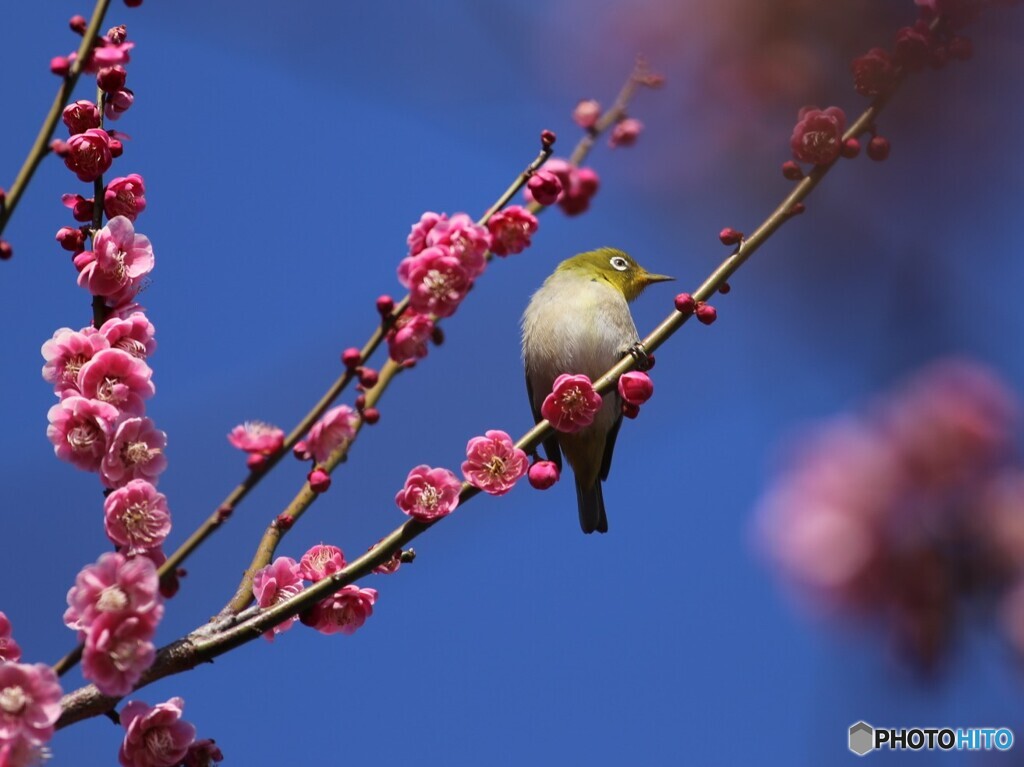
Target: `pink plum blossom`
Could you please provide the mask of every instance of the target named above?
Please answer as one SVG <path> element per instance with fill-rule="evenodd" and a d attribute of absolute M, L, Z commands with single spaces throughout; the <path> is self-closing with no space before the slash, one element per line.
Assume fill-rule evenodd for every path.
<path fill-rule="evenodd" d="M 142 479 L 155 484 L 167 465 L 165 453 L 167 438 L 166 433 L 156 428 L 149 418 L 131 417 L 124 420 L 118 425 L 100 465 L 101 480 L 107 487 L 118 488 L 131 480 Z"/>
<path fill-rule="evenodd" d="M 41 350 L 45 363 L 42 370 L 43 379 L 53 384 L 57 394 L 78 393 L 78 376 L 82 367 L 100 351 L 110 347 L 109 340 L 104 336 L 95 332 L 75 331 L 69 328 L 59 328 L 54 334 L 52 338 L 44 343 Z"/>
<path fill-rule="evenodd" d="M 118 756 L 121 767 L 175 767 L 183 762 L 195 738 L 195 727 L 182 719 L 184 700 L 179 697 L 173 697 L 165 702 L 152 707 L 141 701 L 131 701 L 120 710 L 120 723 L 126 732 Z"/>
<path fill-rule="evenodd" d="M 285 436 L 283 430 L 276 426 L 257 420 L 251 420 L 237 426 L 228 434 L 228 440 L 234 447 L 249 453 L 263 455 L 271 455 L 277 452 L 283 445 Z"/>
<path fill-rule="evenodd" d="M 552 392 L 546 397 L 541 407 L 541 415 L 550 422 L 556 430 L 568 433 L 574 433 L 590 425 L 593 421 L 602 404 L 602 398 L 594 389 L 588 376 L 562 374 L 555 379 Z"/>
<path fill-rule="evenodd" d="M 151 641 L 155 627 L 136 615 L 127 617 L 106 613 L 97 618 L 90 627 L 83 650 L 82 663 L 82 675 L 94 684 L 104 695 L 121 696 L 129 693 L 155 659 L 155 647 Z"/>
<path fill-rule="evenodd" d="M 104 194 L 104 208 L 108 217 L 123 216 L 134 222 L 138 215 L 146 208 L 145 187 L 143 178 L 137 174 L 130 175 L 113 179 L 107 184 Z"/>
<path fill-rule="evenodd" d="M 111 148 L 111 139 L 107 132 L 98 128 L 89 128 L 80 133 L 73 134 L 66 143 L 66 152 L 64 156 L 65 165 L 83 182 L 90 183 L 102 176 L 109 168 L 113 159 Z"/>
<path fill-rule="evenodd" d="M 413 310 L 425 314 L 431 314 L 441 317 L 452 316 L 472 285 L 472 280 L 459 259 L 440 247 L 431 247 L 419 254 L 409 268 L 410 304 Z"/>
<path fill-rule="evenodd" d="M 561 158 L 551 158 L 541 167 L 546 171 L 556 175 L 561 185 L 561 191 L 556 200 L 560 208 L 568 215 L 577 215 L 584 212 L 589 208 L 590 200 L 596 193 L 599 187 L 599 179 L 595 171 L 589 168 L 580 168 Z M 529 187 L 523 192 L 528 201 L 536 201 Z"/>
<path fill-rule="evenodd" d="M 620 395 L 624 401 L 632 405 L 641 405 L 648 401 L 653 393 L 653 383 L 646 373 L 639 371 L 628 371 L 620 377 L 617 388 Z"/>
<path fill-rule="evenodd" d="M 345 568 L 346 562 L 342 549 L 332 545 L 318 544 L 310 548 L 300 559 L 299 566 L 302 577 L 313 582 L 317 582 Z"/>
<path fill-rule="evenodd" d="M 126 317 L 112 317 L 105 321 L 97 332 L 108 341 L 111 348 L 119 349 L 144 360 L 156 350 L 155 327 L 142 312 L 134 311 Z"/>
<path fill-rule="evenodd" d="M 60 700 L 62 693 L 57 676 L 50 667 L 44 664 L 24 664 L 13 662 L 0 663 L 0 743 L 23 739 L 33 744 L 45 743 L 53 736 L 55 724 L 61 713 Z"/>
<path fill-rule="evenodd" d="M 144 400 L 155 394 L 155 388 L 151 380 L 152 371 L 146 362 L 120 349 L 104 349 L 82 366 L 79 375 L 79 388 L 83 396 L 104 402 L 117 408 L 122 413 L 139 416 L 143 415 L 145 408 Z"/>
<path fill-rule="evenodd" d="M 447 248 L 449 253 L 457 257 L 471 279 L 474 279 L 482 273 L 486 264 L 485 256 L 491 244 L 491 236 L 487 228 L 477 225 L 466 213 L 459 213 L 446 220 L 442 220 L 432 227 L 426 236 L 427 245 Z"/>
<path fill-rule="evenodd" d="M 433 320 L 428 316 L 407 309 L 398 319 L 388 333 L 387 338 L 389 357 L 394 361 L 400 363 L 425 357 L 428 352 L 428 342 L 431 338 L 435 328 Z"/>
<path fill-rule="evenodd" d="M 358 416 L 352 408 L 346 405 L 339 405 L 327 411 L 323 416 L 310 430 L 305 442 L 304 458 L 311 458 L 319 463 L 325 461 L 332 452 L 341 446 L 351 441 L 355 435 L 355 427 L 358 421 Z"/>
<path fill-rule="evenodd" d="M 302 578 L 299 566 L 291 557 L 278 557 L 274 562 L 260 569 L 253 578 L 253 593 L 260 608 L 270 607 L 295 595 L 303 590 Z M 264 637 L 271 641 L 275 636 L 291 628 L 298 617 L 294 616 L 264 633 Z"/>
<path fill-rule="evenodd" d="M 78 283 L 95 295 L 102 296 L 115 303 L 121 303 L 123 298 L 132 296 L 138 289 L 142 280 L 154 267 L 153 249 L 148 238 L 135 232 L 132 222 L 126 216 L 117 216 L 109 220 L 107 225 L 98 231 L 93 241 L 93 251 L 85 251 L 77 255 L 73 261 L 79 270 Z"/>
<path fill-rule="evenodd" d="M 93 623 L 103 614 L 113 614 L 123 618 L 131 616 L 139 617 L 151 626 L 156 626 L 163 614 L 163 605 L 158 591 L 159 581 L 156 568 L 151 560 L 143 556 L 129 559 L 118 553 L 104 553 L 95 564 L 85 566 L 77 575 L 75 584 L 68 592 L 67 601 L 69 606 L 64 615 L 64 622 L 70 629 L 88 632 Z"/>
<path fill-rule="evenodd" d="M 150 482 L 135 478 L 108 495 L 104 502 L 104 523 L 106 532 L 111 541 L 123 549 L 128 556 L 161 546 L 171 529 L 171 521 L 166 499 Z"/>
<path fill-rule="evenodd" d="M 86 471 L 97 471 L 106 452 L 109 440 L 112 436 L 113 426 L 119 415 L 119 410 L 108 403 L 73 395 L 65 398 L 48 411 L 49 426 L 46 434 L 54 446 L 56 456 Z"/>
<path fill-rule="evenodd" d="M 531 245 L 531 238 L 538 228 L 538 221 L 536 217 L 522 206 L 512 205 L 492 215 L 487 225 L 492 237 L 491 249 L 497 256 L 505 256 L 519 253 Z"/>
<path fill-rule="evenodd" d="M 403 512 L 421 521 L 433 521 L 449 514 L 458 506 L 461 489 L 461 483 L 452 471 L 442 468 L 432 468 L 426 465 L 419 465 L 411 470 L 403 488 L 396 494 L 396 503 Z"/>
<path fill-rule="evenodd" d="M 830 107 L 824 110 L 813 107 L 805 107 L 798 113 L 798 121 L 792 132 L 791 147 L 794 157 L 797 161 L 822 165 L 826 165 L 834 161 L 839 155 L 842 145 L 842 136 L 845 129 L 846 114 L 839 107 Z"/>
<path fill-rule="evenodd" d="M 4 613 L 0 610 L 0 663 L 9 662 L 15 662 L 19 660 L 21 656 L 21 651 L 19 646 L 12 637 L 12 627 L 10 621 Z"/>
<path fill-rule="evenodd" d="M 106 38 L 93 51 L 82 71 L 95 75 L 102 68 L 127 64 L 130 60 L 130 52 L 136 43 L 123 41 L 115 43 Z"/>
<path fill-rule="evenodd" d="M 462 465 L 463 476 L 469 483 L 491 495 L 502 495 L 508 492 L 520 478 L 526 474 L 528 469 L 528 460 L 525 452 L 515 446 L 512 439 L 506 432 L 497 430 L 488 430 L 483 437 L 474 437 L 467 444 L 467 459 Z"/>
<path fill-rule="evenodd" d="M 88 100 L 79 100 L 65 107 L 62 113 L 62 119 L 71 135 L 82 133 L 90 129 L 98 129 L 100 125 L 100 113 L 95 103 Z"/>
<path fill-rule="evenodd" d="M 352 634 L 372 615 L 378 592 L 371 588 L 363 588 L 353 585 L 347 585 L 319 603 L 302 615 L 302 622 L 322 633 L 327 634 L 341 633 Z"/>
<path fill-rule="evenodd" d="M 427 237 L 431 230 L 439 223 L 447 220 L 447 215 L 430 212 L 424 212 L 417 223 L 414 224 L 407 238 L 407 243 L 409 246 L 408 256 L 414 256 L 418 254 L 427 247 Z"/>

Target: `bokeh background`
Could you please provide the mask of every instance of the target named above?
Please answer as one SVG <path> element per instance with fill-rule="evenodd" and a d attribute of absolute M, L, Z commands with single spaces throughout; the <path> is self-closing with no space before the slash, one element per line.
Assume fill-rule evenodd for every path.
<path fill-rule="evenodd" d="M 612 532 L 602 537 L 579 534 L 571 481 L 542 494 L 524 485 L 501 499 L 479 498 L 416 542 L 417 562 L 371 584 L 382 592 L 373 618 L 353 637 L 325 637 L 298 626 L 274 643 L 252 643 L 208 666 L 149 687 L 135 696 L 153 703 L 181 694 L 201 737 L 215 737 L 231 764 L 838 764 L 850 762 L 845 730 L 858 719 L 890 726 L 1008 726 L 1024 737 L 1024 674 L 987 609 L 968 610 L 939 668 L 928 674 L 902 662 L 871 622 L 825 619 L 781 586 L 755 541 L 752 519 L 787 437 L 806 424 L 853 407 L 933 359 L 954 353 L 984 362 L 1016 392 L 1024 391 L 1022 174 L 1024 10 L 995 11 L 972 28 L 975 60 L 913 78 L 879 126 L 894 146 L 889 162 L 843 162 L 795 219 L 735 278 L 713 328 L 690 324 L 658 354 L 655 399 L 623 429 L 606 495 Z M 726 253 L 716 236 L 723 225 L 751 231 L 789 188 L 778 171 L 799 106 L 836 104 L 855 114 L 865 103 L 850 85 L 849 60 L 915 18 L 912 0 L 555 2 L 215 3 L 181 0 L 111 10 L 137 44 L 128 73 L 137 102 L 116 127 L 132 136 L 114 172 L 143 174 L 150 204 L 136 226 L 154 242 L 158 264 L 143 300 L 159 333 L 151 416 L 169 435 L 169 467 L 161 482 L 174 515 L 176 545 L 244 475 L 244 459 L 224 438 L 234 424 L 257 417 L 290 428 L 338 372 L 340 349 L 361 344 L 374 325 L 376 295 L 399 292 L 394 273 L 409 227 L 424 210 L 481 214 L 535 153 L 539 130 L 551 128 L 566 154 L 578 136 L 569 114 L 580 97 L 610 102 L 641 51 L 667 79 L 663 90 L 641 92 L 631 112 L 648 126 L 637 146 L 591 154 L 603 186 L 585 216 L 546 212 L 532 250 L 494 264 L 446 328 L 447 342 L 387 392 L 379 425 L 364 432 L 330 491 L 285 541 L 280 553 L 296 556 L 322 540 L 356 555 L 403 520 L 392 499 L 411 465 L 458 466 L 467 439 L 493 427 L 520 434 L 530 425 L 518 354 L 518 320 L 531 292 L 564 256 L 600 245 L 617 246 L 692 290 Z M 75 573 L 106 549 L 97 479 L 55 460 L 44 430 L 53 392 L 40 378 L 39 346 L 59 327 L 87 324 L 89 301 L 52 234 L 70 220 L 59 195 L 87 190 L 52 159 L 43 166 L 6 232 L 16 256 L 2 267 L 0 608 L 10 617 L 26 660 L 53 662 L 74 644 L 60 617 Z M 5 5 L 0 40 L 6 63 L 0 129 L 0 184 L 12 180 L 57 85 L 46 63 L 78 44 L 65 22 L 86 5 L 53 0 Z M 228 600 L 261 532 L 302 483 L 306 468 L 288 460 L 193 559 L 157 637 L 167 642 L 204 621 Z M 57 734 L 55 765 L 112 765 L 123 732 L 101 717 Z M 655 286 L 633 308 L 642 334 L 669 312 L 676 287 Z M 922 755 L 918 762 L 1008 763 L 1021 760 L 1019 743 L 1009 755 Z"/>

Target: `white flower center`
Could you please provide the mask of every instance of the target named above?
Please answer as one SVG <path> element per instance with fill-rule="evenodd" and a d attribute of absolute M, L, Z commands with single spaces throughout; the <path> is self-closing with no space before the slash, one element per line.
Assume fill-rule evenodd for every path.
<path fill-rule="evenodd" d="M 435 487 L 428 485 L 421 491 L 419 499 L 419 505 L 426 510 L 434 510 L 438 505 L 440 501 L 440 495 Z"/>
<path fill-rule="evenodd" d="M 160 453 L 159 449 L 151 449 L 147 443 L 143 441 L 137 441 L 135 442 L 126 442 L 122 447 L 120 453 L 120 458 L 125 465 L 131 467 L 140 464 L 146 463 L 154 456 Z"/>
<path fill-rule="evenodd" d="M 97 609 L 101 611 L 120 611 L 126 608 L 129 602 L 127 595 L 116 585 L 111 585 L 102 591 L 97 602 Z"/>
<path fill-rule="evenodd" d="M 81 368 L 87 360 L 84 355 L 78 354 L 67 359 L 65 363 L 62 379 L 65 383 L 73 385 L 77 384 L 78 375 Z"/>
<path fill-rule="evenodd" d="M 563 412 L 569 415 L 575 415 L 585 408 L 586 401 L 579 387 L 573 387 L 562 394 L 559 401 L 561 405 Z"/>
<path fill-rule="evenodd" d="M 100 437 L 100 432 L 97 426 L 91 423 L 82 423 L 69 430 L 66 437 L 66 441 L 74 451 L 87 451 L 91 449 L 93 445 Z"/>
<path fill-rule="evenodd" d="M 16 715 L 21 713 L 30 702 L 30 698 L 20 686 L 13 685 L 0 691 L 0 710 L 9 715 Z"/>
<path fill-rule="evenodd" d="M 485 465 L 485 468 L 489 475 L 493 477 L 499 477 L 503 476 L 506 470 L 505 461 L 495 454 Z"/>

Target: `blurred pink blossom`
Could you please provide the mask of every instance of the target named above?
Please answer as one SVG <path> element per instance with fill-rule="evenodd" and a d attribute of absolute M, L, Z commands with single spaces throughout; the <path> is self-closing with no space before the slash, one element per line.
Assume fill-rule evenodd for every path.
<path fill-rule="evenodd" d="M 389 356 L 393 361 L 400 363 L 425 357 L 428 352 L 428 342 L 431 338 L 435 328 L 433 320 L 429 316 L 406 309 L 388 332 L 387 337 Z"/>
<path fill-rule="evenodd" d="M 13 662 L 2 662 L 0 666 L 0 744 L 23 739 L 32 744 L 40 744 L 49 741 L 54 732 L 54 726 L 61 712 L 60 700 L 62 692 L 57 676 L 50 667 L 44 664 L 24 664 Z"/>
<path fill-rule="evenodd" d="M 19 646 L 12 637 L 12 627 L 10 621 L 4 613 L 0 610 L 0 663 L 7 662 L 15 662 L 19 660 L 21 656 L 21 651 Z"/>
<path fill-rule="evenodd" d="M 283 430 L 271 424 L 256 420 L 251 420 L 237 426 L 228 434 L 228 441 L 235 447 L 246 452 L 261 455 L 271 455 L 279 450 L 283 446 L 285 436 Z"/>
<path fill-rule="evenodd" d="M 521 205 L 511 205 L 494 214 L 489 220 L 487 225 L 492 237 L 491 248 L 496 255 L 503 256 L 520 253 L 531 244 L 531 238 L 538 228 L 538 219 Z"/>
<path fill-rule="evenodd" d="M 182 762 L 195 738 L 195 727 L 182 719 L 184 701 L 179 696 L 152 707 L 141 701 L 130 701 L 120 710 L 120 723 L 126 732 L 119 752 L 119 761 L 122 767 L 174 767 Z"/>
<path fill-rule="evenodd" d="M 94 684 L 104 695 L 121 696 L 128 694 L 155 659 L 155 647 L 151 641 L 155 628 L 144 619 L 133 615 L 126 617 L 106 612 L 95 619 L 89 630 L 83 650 L 82 663 L 82 675 Z"/>
<path fill-rule="evenodd" d="M 304 441 L 305 449 L 300 457 L 311 458 L 318 463 L 323 462 L 336 449 L 352 440 L 355 435 L 355 427 L 358 421 L 358 416 L 352 408 L 346 405 L 339 405 L 327 411 L 315 425 L 311 428 L 308 436 Z"/>
<path fill-rule="evenodd" d="M 142 556 L 129 559 L 118 553 L 104 553 L 95 564 L 86 566 L 78 573 L 74 586 L 68 591 L 67 600 L 69 606 L 64 615 L 64 622 L 70 629 L 88 632 L 94 621 L 104 614 L 113 614 L 122 618 L 137 617 L 154 627 L 163 615 L 163 605 L 158 590 L 158 580 L 156 568 L 151 560 Z"/>

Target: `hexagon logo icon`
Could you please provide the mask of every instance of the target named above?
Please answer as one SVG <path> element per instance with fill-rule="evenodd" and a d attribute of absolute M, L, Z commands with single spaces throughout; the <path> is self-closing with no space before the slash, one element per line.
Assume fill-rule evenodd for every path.
<path fill-rule="evenodd" d="M 863 756 L 873 750 L 873 727 L 865 722 L 860 721 L 849 728 L 849 740 L 848 744 L 849 750 L 858 755 Z"/>

